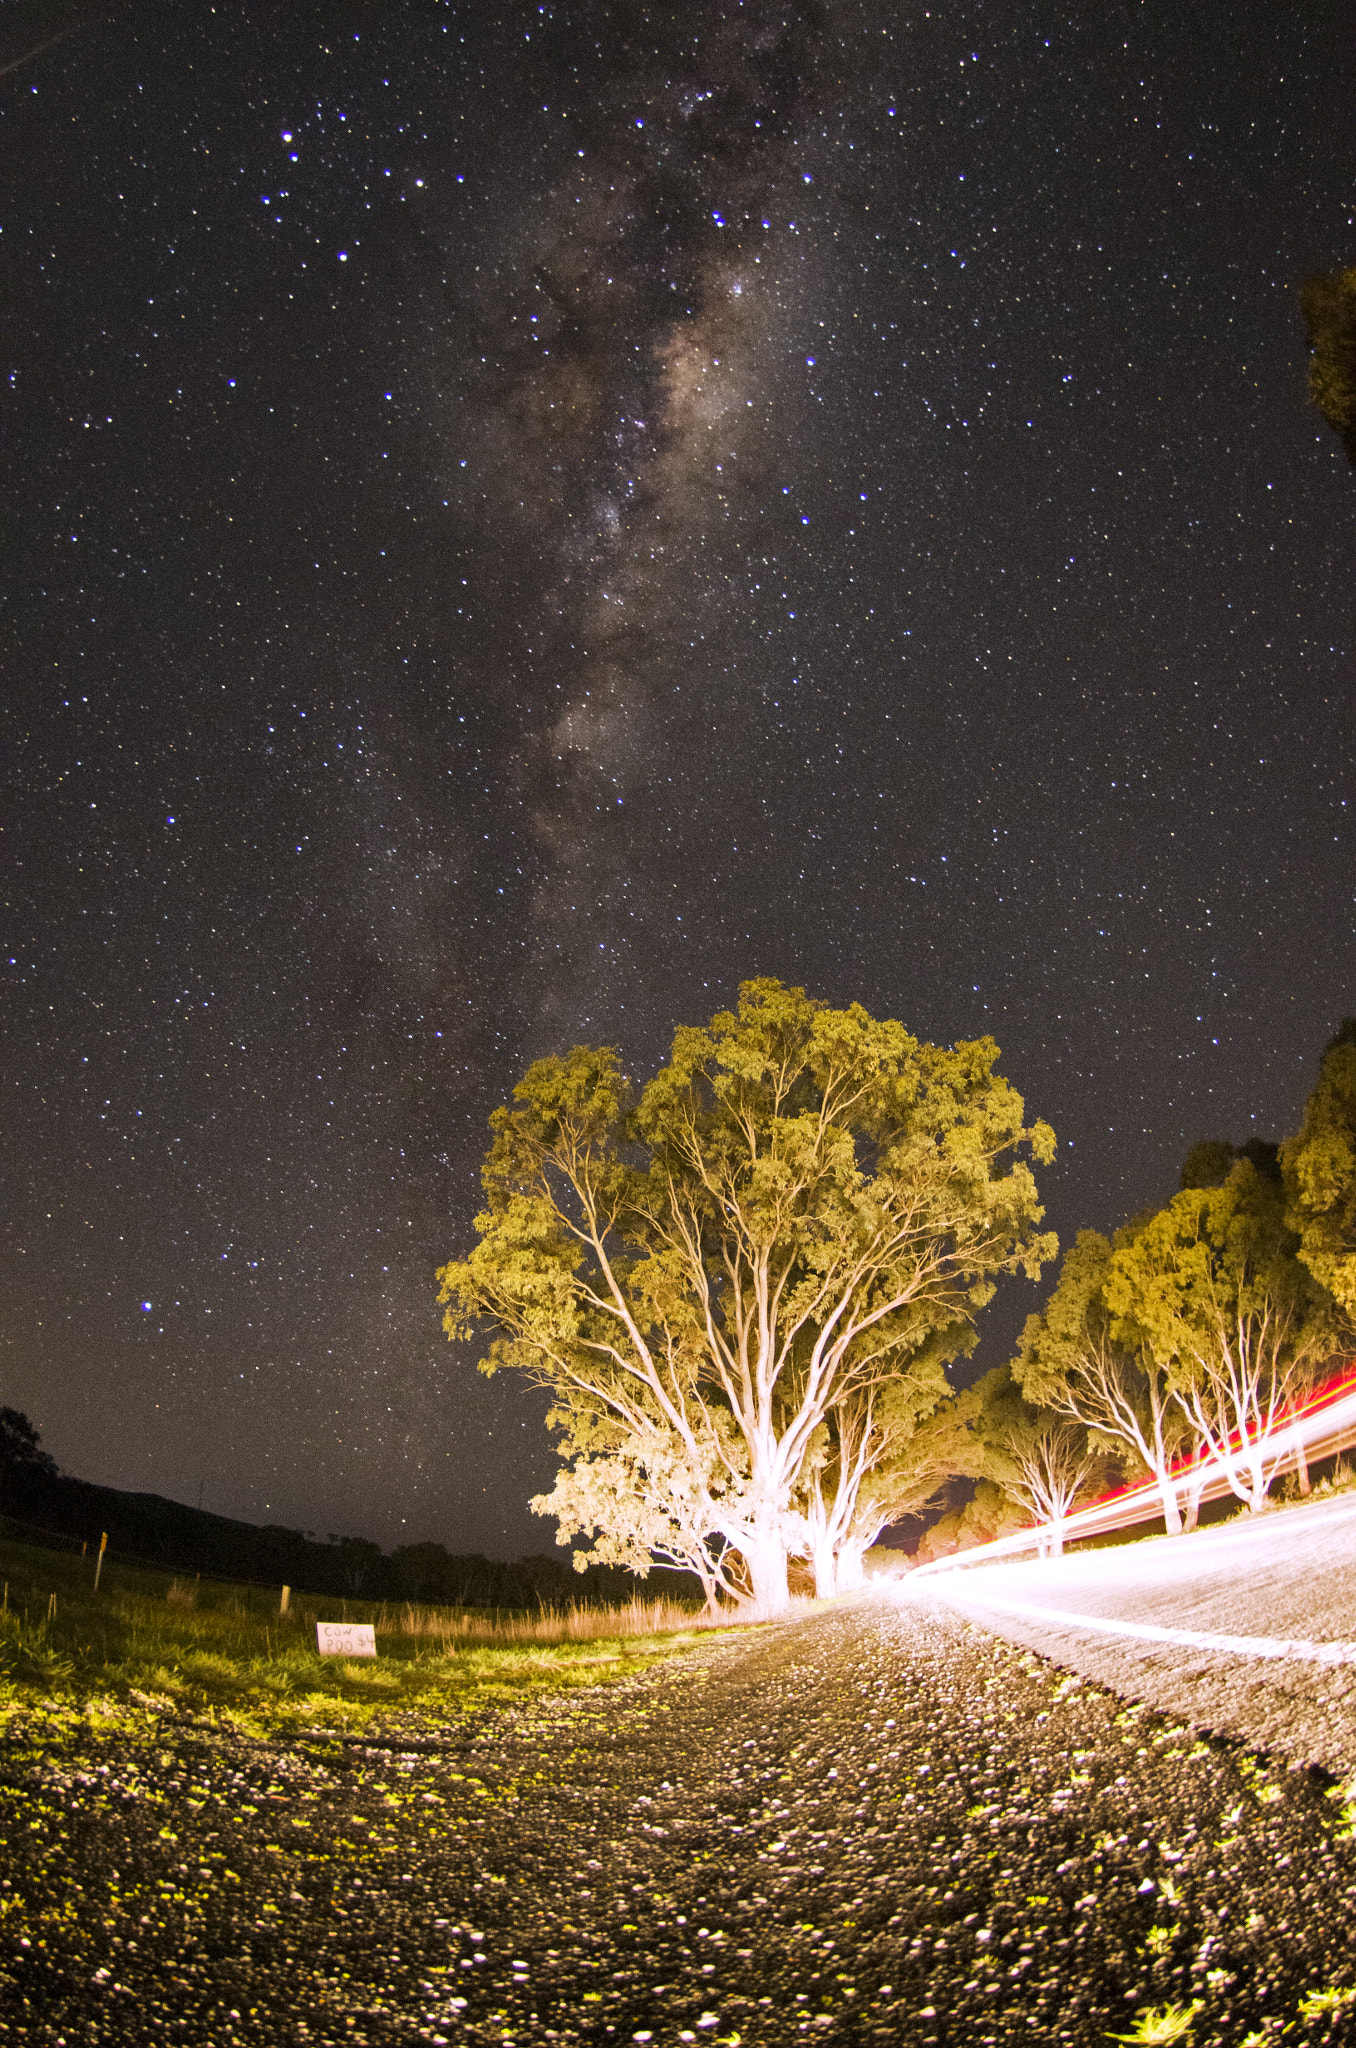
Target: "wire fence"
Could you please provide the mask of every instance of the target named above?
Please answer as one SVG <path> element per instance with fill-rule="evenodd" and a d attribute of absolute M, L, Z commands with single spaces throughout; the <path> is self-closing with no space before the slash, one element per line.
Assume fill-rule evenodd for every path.
<path fill-rule="evenodd" d="M 293 1597 L 280 1611 L 298 1621 L 336 1619 L 370 1621 L 379 1633 L 436 1639 L 444 1650 L 582 1641 L 603 1637 L 650 1635 L 710 1626 L 717 1618 L 697 1612 L 696 1603 L 662 1595 L 586 1605 L 551 1600 L 539 1593 L 535 1605 L 494 1606 L 452 1601 L 441 1603 L 378 1595 L 371 1597 L 293 1586 L 286 1589 Z M 218 1589 L 227 1596 L 225 1611 L 238 1616 L 251 1611 L 257 1621 L 277 1614 L 283 1582 L 235 1575 L 227 1577 L 109 1546 L 104 1550 L 102 1586 L 111 1593 L 110 1565 L 159 1578 L 171 1608 L 197 1608 L 200 1589 Z M 45 1550 L 86 1565 L 85 1577 L 94 1585 L 99 1543 L 0 1514 L 0 1540 Z M 269 1597 L 266 1610 L 251 1602 L 246 1609 L 234 1598 L 244 1590 L 261 1591 Z M 147 1589 L 124 1581 L 116 1590 L 145 1594 Z"/>
<path fill-rule="evenodd" d="M 85 1554 L 87 1543 L 64 1532 L 53 1531 L 26 1522 L 7 1514 L 0 1514 L 0 1537 L 7 1537 L 16 1541 L 30 1542 L 36 1547 Z"/>
<path fill-rule="evenodd" d="M 342 1610 L 344 1617 L 370 1617 L 379 1626 L 407 1626 L 414 1633 L 500 1640 L 506 1632 L 534 1639 L 543 1635 L 587 1638 L 600 1634 L 646 1632 L 693 1625 L 696 1602 L 678 1597 L 630 1595 L 619 1600 L 582 1603 L 561 1599 L 542 1587 L 519 1602 L 479 1601 L 472 1599 L 419 1600 L 404 1593 L 370 1594 L 293 1582 L 289 1586 L 294 1612 L 301 1612 L 301 1603 Z M 286 1582 L 279 1576 L 265 1579 L 242 1572 L 220 1574 L 162 1557 L 152 1558 L 109 1544 L 104 1552 L 103 1585 L 108 1587 L 110 1567 L 117 1565 L 172 1581 L 171 1599 L 182 1585 L 190 1603 L 196 1585 L 230 1591 L 246 1587 L 269 1594 L 276 1604 Z M 0 1538 L 87 1561 L 92 1579 L 100 1543 L 0 1514 Z"/>
<path fill-rule="evenodd" d="M 189 1578 L 224 1587 L 242 1585 L 276 1593 L 283 1582 L 277 1578 L 264 1579 L 241 1572 L 224 1575 L 201 1570 L 199 1566 L 161 1557 L 151 1558 L 109 1543 L 104 1552 L 104 1570 L 116 1563 L 170 1578 Z M 0 1540 L 5 1539 L 61 1553 L 94 1559 L 99 1551 L 98 1539 L 83 1539 L 26 1522 L 9 1515 L 0 1515 Z M 344 1597 L 340 1595 L 317 1594 L 311 1597 Z"/>

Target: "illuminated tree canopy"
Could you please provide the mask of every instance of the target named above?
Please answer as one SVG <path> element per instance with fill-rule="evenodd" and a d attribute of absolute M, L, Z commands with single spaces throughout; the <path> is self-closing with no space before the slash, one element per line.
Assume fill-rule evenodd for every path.
<path fill-rule="evenodd" d="M 1174 1400 L 1170 1357 L 1160 1356 L 1135 1329 L 1117 1328 L 1105 1291 L 1113 1263 L 1113 1243 L 1096 1231 L 1081 1231 L 1065 1256 L 1057 1284 L 1044 1311 L 1027 1319 L 1013 1375 L 1029 1400 L 1090 1431 L 1101 1445 L 1152 1475 L 1158 1487 L 1169 1534 L 1183 1529 L 1178 1487 L 1170 1471 L 1181 1451 L 1198 1441 L 1193 1425 Z M 1117 1235 L 1117 1244 L 1124 1252 L 1134 1236 L 1131 1229 Z"/>
<path fill-rule="evenodd" d="M 676 1033 L 669 1062 L 639 1090 L 624 1075 L 614 1049 L 583 1046 L 534 1064 L 493 1118 L 476 1248 L 438 1274 L 449 1337 L 493 1336 L 482 1370 L 519 1369 L 552 1390 L 567 1465 L 554 1493 L 535 1504 L 562 1515 L 562 1533 L 594 1533 L 605 1557 L 690 1563 L 707 1581 L 770 1613 L 787 1604 L 787 1558 L 827 1550 L 850 1561 L 938 1462 L 927 1422 L 946 1400 L 945 1361 L 963 1347 L 999 1273 L 1037 1273 L 1052 1254 L 1028 1157 L 1052 1158 L 1054 1135 L 1041 1123 L 1026 1127 L 1021 1097 L 995 1070 L 999 1049 L 989 1038 L 940 1049 L 856 1005 L 838 1011 L 772 979 L 743 984 L 737 1009 Z"/>
<path fill-rule="evenodd" d="M 1347 1019 L 1325 1051 L 1317 1084 L 1309 1100 L 1301 1131 L 1282 1147 L 1282 1166 L 1287 1198 L 1287 1221 L 1300 1237 L 1300 1256 L 1319 1283 L 1331 1293 L 1344 1319 L 1348 1337 L 1356 1327 L 1356 1019 Z"/>
<path fill-rule="evenodd" d="M 1150 1370 L 1163 1374 L 1174 1405 L 1223 1470 L 1233 1491 L 1254 1511 L 1262 1506 L 1271 1479 L 1264 1440 L 1290 1402 L 1306 1391 L 1336 1346 L 1332 1300 L 1297 1257 L 1299 1241 L 1285 1221 L 1283 1188 L 1243 1158 L 1219 1187 L 1184 1191 L 1132 1232 L 1113 1254 L 1103 1284 L 1112 1341 L 1139 1353 Z"/>
<path fill-rule="evenodd" d="M 1356 466 L 1356 266 L 1341 271 L 1313 276 L 1303 286 L 1301 302 L 1312 353 L 1309 382 L 1311 400 L 1339 436 L 1350 461 Z"/>

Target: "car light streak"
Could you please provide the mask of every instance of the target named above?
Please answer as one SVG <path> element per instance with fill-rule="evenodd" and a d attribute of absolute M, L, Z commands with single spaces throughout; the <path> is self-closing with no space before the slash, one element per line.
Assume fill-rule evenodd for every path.
<path fill-rule="evenodd" d="M 1150 1479 L 1118 1491 L 1060 1519 L 1033 1524 L 1021 1531 L 919 1566 L 911 1576 L 918 1577 L 985 1564 L 998 1558 L 1046 1548 L 1052 1539 L 1068 1543 L 1151 1520 L 1163 1513 L 1157 1480 Z M 1323 1458 L 1356 1444 L 1356 1372 L 1349 1368 L 1292 1409 L 1257 1445 L 1272 1474 L 1302 1448 L 1309 1459 Z M 1181 1460 L 1169 1473 L 1181 1493 L 1199 1487 L 1201 1501 L 1217 1499 L 1230 1492 L 1229 1468 L 1238 1464 L 1245 1446 L 1235 1434 L 1226 1457 Z"/>
<path fill-rule="evenodd" d="M 1223 1633 L 1187 1630 L 1048 1607 L 995 1596 L 986 1590 L 972 1605 L 978 1610 L 1018 1615 L 1072 1629 L 1254 1658 L 1310 1662 L 1326 1665 L 1356 1665 L 1356 1642 L 1336 1640 L 1323 1642 L 1275 1637 L 1237 1636 Z M 949 1596 L 951 1604 L 964 1611 L 971 1603 L 960 1593 Z"/>

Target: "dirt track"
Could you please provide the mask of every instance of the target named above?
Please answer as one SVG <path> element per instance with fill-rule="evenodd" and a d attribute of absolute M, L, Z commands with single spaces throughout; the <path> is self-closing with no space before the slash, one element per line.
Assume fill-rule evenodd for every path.
<path fill-rule="evenodd" d="M 1287 2043 L 1352 2040 L 1356 2006 L 1297 2020 L 1301 1998 L 1356 1983 L 1346 1932 L 1356 1893 L 1356 1843 L 1326 1780 L 1155 1720 L 950 1616 L 887 1596 L 729 1639 L 627 1684 L 486 1721 L 452 1754 L 264 1746 L 162 1728 L 140 1740 L 83 1735 L 59 1752 L 13 1748 L 3 1763 L 7 1954 L 1 2039 L 56 2043 L 719 2042 L 1100 2043 L 1145 2008 L 1200 1999 L 1195 2048 L 1235 2048 L 1268 2020 L 1295 2023 Z"/>

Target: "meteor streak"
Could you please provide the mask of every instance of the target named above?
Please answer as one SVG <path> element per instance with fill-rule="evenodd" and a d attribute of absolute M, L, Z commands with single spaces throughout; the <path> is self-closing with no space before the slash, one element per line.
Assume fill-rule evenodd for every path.
<path fill-rule="evenodd" d="M 6 76 L 67 38 L 79 29 L 89 25 L 86 21 L 77 21 L 46 38 L 6 63 L 0 64 L 0 77 Z"/>

